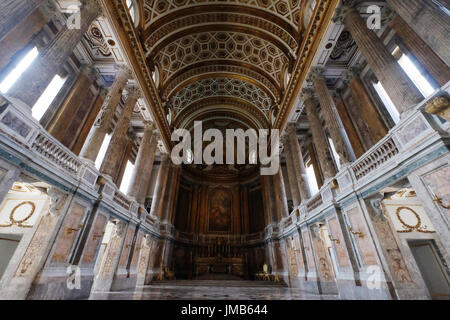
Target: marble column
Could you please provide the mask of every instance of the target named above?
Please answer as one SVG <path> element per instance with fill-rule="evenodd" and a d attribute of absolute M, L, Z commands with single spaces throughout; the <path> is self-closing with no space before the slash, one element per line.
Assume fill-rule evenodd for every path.
<path fill-rule="evenodd" d="M 450 67 L 444 63 L 440 57 L 432 50 L 400 16 L 396 16 L 392 22 L 392 27 L 403 42 L 414 56 L 423 66 L 438 83 L 441 86 L 445 85 L 450 79 Z"/>
<path fill-rule="evenodd" d="M 154 129 L 152 136 L 148 153 L 142 173 L 143 179 L 141 187 L 138 193 L 136 198 L 137 202 L 145 205 L 145 201 L 149 191 L 153 176 L 154 159 L 157 150 L 158 142 L 160 138 L 158 131 Z"/>
<path fill-rule="evenodd" d="M 45 1 L 43 0 L 2 0 L 0 3 L 0 40 L 2 40 L 7 34 L 13 30 L 20 24 L 35 10 Z"/>
<path fill-rule="evenodd" d="M 83 5 L 80 12 L 81 16 L 81 24 L 79 29 L 69 29 L 66 25 L 59 31 L 57 35 L 47 47 L 40 51 L 39 55 L 30 67 L 23 73 L 21 77 L 11 88 L 8 92 L 9 96 L 16 98 L 22 101 L 31 108 L 32 108 L 54 77 L 60 70 L 63 65 L 72 54 L 75 48 L 79 43 L 91 24 L 102 12 L 97 0 L 83 0 Z"/>
<path fill-rule="evenodd" d="M 11 61 L 14 56 L 17 52 L 25 47 L 33 38 L 37 34 L 42 30 L 49 20 L 41 11 L 40 9 L 37 9 L 32 13 L 13 30 L 7 34 L 4 38 L 0 40 L 0 70 L 7 66 Z"/>
<path fill-rule="evenodd" d="M 294 207 L 297 207 L 301 202 L 301 198 L 300 193 L 298 188 L 297 179 L 292 158 L 292 153 L 291 148 L 289 144 L 289 141 L 286 141 L 282 144 L 284 144 L 284 149 L 286 161 L 286 165 L 288 174 L 288 180 Z M 288 138 L 287 135 L 286 138 Z"/>
<path fill-rule="evenodd" d="M 278 214 L 278 218 L 277 220 L 285 218 L 289 216 L 289 212 L 287 202 L 286 190 L 285 187 L 283 175 L 281 165 L 278 171 L 278 172 L 278 173 L 273 176 L 273 180 L 275 188 L 275 197 L 277 206 Z"/>
<path fill-rule="evenodd" d="M 126 102 L 116 126 L 102 164 L 100 170 L 101 173 L 113 178 L 120 164 L 121 156 L 125 150 L 127 142 L 127 133 L 130 125 L 132 113 L 136 105 L 136 103 L 141 93 L 139 88 L 135 87 L 127 88 L 128 96 Z"/>
<path fill-rule="evenodd" d="M 373 30 L 368 29 L 365 20 L 361 17 L 359 12 L 355 8 L 348 6 L 341 6 L 337 12 L 335 21 L 343 21 L 346 27 L 347 27 L 370 67 L 386 91 L 397 108 L 400 114 L 414 107 L 424 99 L 420 92 L 402 69 L 394 57 L 384 45 L 382 41 Z"/>
<path fill-rule="evenodd" d="M 435 1 L 427 0 L 385 0 L 388 4 L 415 32 L 418 35 L 423 39 L 446 64 L 450 66 L 450 20 L 448 14 Z"/>
<path fill-rule="evenodd" d="M 336 175 L 336 170 L 334 165 L 333 160 L 326 136 L 321 123 L 317 110 L 316 104 L 313 97 L 313 90 L 307 89 L 303 90 L 302 94 L 305 105 L 308 121 L 310 125 L 310 129 L 312 133 L 313 142 L 316 150 L 318 159 L 323 176 L 324 180 L 328 180 L 332 178 Z"/>
<path fill-rule="evenodd" d="M 146 121 L 144 124 L 144 135 L 141 141 L 135 163 L 134 169 L 131 177 L 130 182 L 129 188 L 127 192 L 128 196 L 136 199 L 139 192 L 142 187 L 143 189 L 143 182 L 145 179 L 144 167 L 145 169 L 148 159 L 153 135 L 154 125 L 152 122 Z"/>
<path fill-rule="evenodd" d="M 364 120 L 370 133 L 373 143 L 377 143 L 380 140 L 385 137 L 388 132 L 388 130 L 381 117 L 377 109 L 373 103 L 365 88 L 363 83 L 359 75 L 359 70 L 354 68 L 348 69 L 347 78 L 349 81 L 348 85 L 352 96 L 357 107 L 359 112 L 357 112 Z"/>
<path fill-rule="evenodd" d="M 161 158 L 161 162 L 158 174 L 151 206 L 150 213 L 151 216 L 161 218 L 162 209 L 165 204 L 163 202 L 163 197 L 164 193 L 167 183 L 170 163 L 171 159 L 170 159 L 169 155 L 165 154 Z"/>
<path fill-rule="evenodd" d="M 73 119 L 73 117 L 77 112 L 84 100 L 87 92 L 94 81 L 95 74 L 92 68 L 86 65 L 82 67 L 78 78 L 71 90 L 68 96 L 65 100 L 63 104 L 59 109 L 47 131 L 60 142 L 62 140 Z"/>
<path fill-rule="evenodd" d="M 131 78 L 131 72 L 126 66 L 121 66 L 116 76 L 116 78 L 113 85 L 105 99 L 100 111 L 92 127 L 80 153 L 80 157 L 84 158 L 93 162 L 95 162 L 99 151 L 106 135 L 110 130 L 110 126 L 118 105 L 119 105 L 123 90 L 129 78 Z"/>
<path fill-rule="evenodd" d="M 349 148 L 347 135 L 346 135 L 344 127 L 340 118 L 337 112 L 334 100 L 328 88 L 325 80 L 322 74 L 322 69 L 318 68 L 314 68 L 311 73 L 311 80 L 314 86 L 321 107 L 322 113 L 335 148 L 339 156 L 341 165 L 347 164 L 354 158 L 353 151 Z"/>
<path fill-rule="evenodd" d="M 308 177 L 307 175 L 302 152 L 297 135 L 296 129 L 296 125 L 291 125 L 288 129 L 288 134 L 290 143 L 291 151 L 291 156 L 292 156 L 295 173 L 296 180 L 301 198 L 302 201 L 307 201 L 311 197 L 311 193 L 307 182 Z"/>

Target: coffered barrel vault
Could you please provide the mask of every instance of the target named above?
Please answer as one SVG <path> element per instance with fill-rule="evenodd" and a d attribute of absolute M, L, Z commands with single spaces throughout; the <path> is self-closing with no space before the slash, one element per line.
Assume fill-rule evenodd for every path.
<path fill-rule="evenodd" d="M 179 116 L 192 115 L 188 111 L 195 107 L 197 114 L 205 114 L 199 109 L 212 110 L 211 106 L 222 107 L 231 103 L 234 107 L 226 117 L 246 122 L 248 112 L 263 118 L 258 127 L 270 127 L 280 113 L 279 106 L 285 94 L 306 32 L 317 11 L 312 9 L 320 7 L 315 1 L 285 0 L 275 1 L 262 0 L 246 1 L 209 1 L 157 0 L 136 2 L 139 13 L 134 20 L 137 25 L 132 31 L 139 39 L 140 54 L 146 63 L 145 71 L 150 77 L 158 95 L 155 101 L 153 111 L 169 129 L 164 140 L 170 147 L 168 135 L 182 120 Z M 122 9 L 122 3 L 114 1 L 114 5 L 105 3 L 107 7 Z M 130 15 L 121 15 L 122 22 L 132 23 Z M 248 122 L 245 127 L 255 127 Z"/>

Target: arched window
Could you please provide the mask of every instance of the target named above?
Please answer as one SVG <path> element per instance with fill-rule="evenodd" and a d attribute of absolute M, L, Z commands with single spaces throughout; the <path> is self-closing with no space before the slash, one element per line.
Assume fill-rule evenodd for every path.
<path fill-rule="evenodd" d="M 137 3 L 136 0 L 126 0 L 127 8 L 128 6 L 129 13 L 135 26 L 137 26 L 139 23 L 139 8 Z"/>

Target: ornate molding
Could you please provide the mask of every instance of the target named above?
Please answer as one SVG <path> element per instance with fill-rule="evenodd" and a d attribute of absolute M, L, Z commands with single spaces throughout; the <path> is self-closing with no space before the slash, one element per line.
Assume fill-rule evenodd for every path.
<path fill-rule="evenodd" d="M 443 92 L 443 93 L 426 103 L 425 110 L 427 113 L 434 114 L 446 120 L 446 121 L 450 121 L 450 97 L 447 92 Z"/>
<path fill-rule="evenodd" d="M 288 120 L 286 119 L 292 109 L 295 105 L 294 101 L 302 87 L 302 83 L 305 79 L 306 76 L 305 71 L 311 61 L 314 47 L 321 41 L 320 34 L 324 32 L 325 28 L 323 26 L 325 19 L 331 18 L 332 9 L 338 2 L 338 0 L 320 0 L 318 4 L 315 12 L 311 20 L 312 21 L 306 32 L 295 63 L 289 85 L 280 104 L 279 112 L 274 123 L 274 128 L 280 128 Z"/>

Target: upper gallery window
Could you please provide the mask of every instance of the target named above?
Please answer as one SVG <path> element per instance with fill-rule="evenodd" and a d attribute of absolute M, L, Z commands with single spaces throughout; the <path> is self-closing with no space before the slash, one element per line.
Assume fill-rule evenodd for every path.
<path fill-rule="evenodd" d="M 139 11 L 138 6 L 135 0 L 126 0 L 126 2 L 131 18 L 135 25 L 136 27 L 139 23 L 139 18 L 138 20 L 139 15 Z"/>
<path fill-rule="evenodd" d="M 67 78 L 63 78 L 56 74 L 46 89 L 32 108 L 32 115 L 36 120 L 40 121 L 43 116 L 62 88 Z"/>
<path fill-rule="evenodd" d="M 107 134 L 104 139 L 103 141 L 100 149 L 95 162 L 95 167 L 99 170 L 100 168 L 107 151 L 109 145 L 111 140 L 112 136 L 111 134 Z"/>
<path fill-rule="evenodd" d="M 416 65 L 411 59 L 408 55 L 401 51 L 398 46 L 393 50 L 393 55 L 398 58 L 398 62 L 407 75 L 419 90 L 424 97 L 426 98 L 433 94 L 435 89 Z"/>
<path fill-rule="evenodd" d="M 311 163 L 306 166 L 306 171 L 308 179 L 307 180 L 309 187 L 310 190 L 312 195 L 316 194 L 319 190 L 316 177 L 315 174 L 313 165 Z"/>
<path fill-rule="evenodd" d="M 374 87 L 377 93 L 391 117 L 395 124 L 397 124 L 398 123 L 400 119 L 400 115 L 395 105 L 392 101 L 391 99 L 382 85 L 380 81 L 377 81 L 379 82 L 373 84 Z"/>
<path fill-rule="evenodd" d="M 335 163 L 338 170 L 339 171 L 341 169 L 340 158 L 339 154 L 337 152 L 332 139 L 329 136 L 328 138 L 329 144 L 331 149 L 333 158 Z"/>
<path fill-rule="evenodd" d="M 7 94 L 9 90 L 16 82 L 21 76 L 32 64 L 39 54 L 38 49 L 35 47 L 28 50 L 22 57 L 18 59 L 15 65 L 3 79 L 0 84 L 0 93 Z"/>
<path fill-rule="evenodd" d="M 126 194 L 130 185 L 131 181 L 132 175 L 135 165 L 133 164 L 129 161 L 127 161 L 126 167 L 124 173 L 122 181 L 119 189 L 122 193 Z"/>

